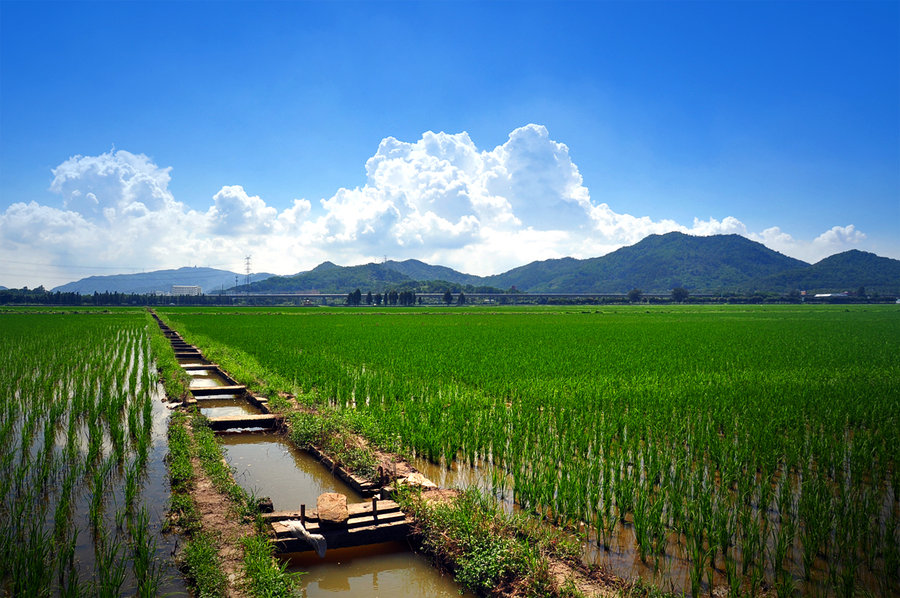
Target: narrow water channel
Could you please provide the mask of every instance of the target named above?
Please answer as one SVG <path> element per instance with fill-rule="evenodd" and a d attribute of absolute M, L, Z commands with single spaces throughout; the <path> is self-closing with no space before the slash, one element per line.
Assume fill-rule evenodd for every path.
<path fill-rule="evenodd" d="M 288 571 L 305 572 L 300 581 L 300 586 L 306 598 L 321 598 L 338 593 L 361 598 L 403 598 L 424 597 L 449 598 L 453 596 L 474 597 L 471 593 L 463 591 L 450 575 L 441 575 L 423 556 L 410 551 L 408 546 L 400 541 L 362 547 L 337 549 L 327 552 L 324 559 L 320 559 L 312 552 L 296 554 L 287 559 Z"/>
<path fill-rule="evenodd" d="M 220 386 L 226 386 L 230 384 L 230 382 L 213 370 L 188 370 L 188 373 L 191 377 L 190 386 L 196 388 L 201 387 L 208 388 Z"/>
<path fill-rule="evenodd" d="M 348 496 L 348 502 L 363 502 L 362 498 L 314 458 L 277 435 L 261 433 L 244 433 L 221 436 L 227 462 L 234 470 L 235 481 L 246 490 L 260 497 L 267 496 L 272 499 L 275 510 L 297 510 L 302 503 L 310 509 L 314 509 L 319 495 L 325 492 L 339 492 Z"/>
<path fill-rule="evenodd" d="M 415 553 L 402 541 L 361 547 L 329 550 L 323 560 L 313 552 L 284 555 L 290 570 L 305 573 L 301 578 L 301 587 L 306 598 L 331 595 L 338 592 L 357 598 L 402 598 L 468 596 L 450 576 L 443 575 L 422 556 Z M 314 510 L 319 493 L 340 492 L 348 496 L 348 502 L 360 502 L 364 500 L 313 457 L 276 435 L 260 433 L 221 436 L 226 452 L 226 460 L 235 470 L 235 479 L 242 487 L 258 496 L 270 496 L 275 510 L 297 510 L 301 503 Z"/>
<path fill-rule="evenodd" d="M 198 404 L 201 414 L 207 417 L 228 417 L 248 415 L 257 415 L 262 412 L 246 400 L 233 396 L 229 398 L 206 400 Z"/>

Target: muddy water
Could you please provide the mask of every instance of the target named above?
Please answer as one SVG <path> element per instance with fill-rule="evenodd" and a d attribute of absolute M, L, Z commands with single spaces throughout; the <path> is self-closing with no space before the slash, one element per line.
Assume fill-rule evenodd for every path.
<path fill-rule="evenodd" d="M 192 377 L 190 383 L 191 387 L 202 387 L 206 388 L 230 385 L 230 382 L 213 370 L 188 370 L 188 374 Z"/>
<path fill-rule="evenodd" d="M 248 433 L 221 436 L 227 462 L 235 469 L 235 481 L 245 489 L 259 496 L 268 496 L 272 499 L 275 510 L 297 510 L 300 504 L 306 504 L 308 508 L 314 509 L 319 495 L 324 492 L 339 492 L 347 495 L 349 502 L 362 502 L 363 498 L 357 494 L 306 452 L 300 450 L 279 436 L 260 433 Z"/>
<path fill-rule="evenodd" d="M 232 398 L 228 398 L 211 400 L 205 400 L 198 403 L 201 414 L 207 417 L 242 416 L 243 415 L 256 415 L 261 414 L 260 410 L 246 400 L 232 396 Z"/>
<path fill-rule="evenodd" d="M 323 597 L 338 593 L 361 598 L 410 598 L 424 596 L 432 597 L 475 596 L 462 590 L 449 575 L 443 575 L 430 565 L 426 558 L 410 551 L 406 543 L 392 542 L 363 547 L 332 550 L 327 552 L 324 559 L 319 559 L 313 552 L 296 554 L 287 559 L 288 570 L 307 572 L 301 577 L 300 584 L 304 595 L 308 598 Z"/>

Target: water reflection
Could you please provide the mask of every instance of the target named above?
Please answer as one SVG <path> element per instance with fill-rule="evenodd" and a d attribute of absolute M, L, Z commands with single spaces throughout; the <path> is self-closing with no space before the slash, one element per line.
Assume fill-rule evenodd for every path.
<path fill-rule="evenodd" d="M 395 597 L 399 598 L 427 596 L 432 597 L 475 596 L 462 590 L 451 577 L 438 571 L 422 556 L 410 551 L 406 543 L 392 542 L 363 547 L 339 549 L 328 551 L 324 559 L 320 559 L 313 553 L 300 553 L 287 558 L 288 570 L 308 572 L 301 578 L 302 593 L 308 598 L 327 596 L 338 592 L 361 598 Z"/>
<path fill-rule="evenodd" d="M 235 470 L 234 476 L 237 483 L 247 490 L 259 496 L 268 496 L 272 499 L 275 510 L 297 510 L 300 504 L 305 504 L 310 508 L 315 508 L 319 494 L 326 492 L 339 492 L 348 496 L 348 502 L 362 502 L 363 498 L 357 494 L 308 453 L 301 451 L 279 436 L 260 433 L 247 433 L 222 436 L 221 441 L 226 450 L 226 460 Z"/>

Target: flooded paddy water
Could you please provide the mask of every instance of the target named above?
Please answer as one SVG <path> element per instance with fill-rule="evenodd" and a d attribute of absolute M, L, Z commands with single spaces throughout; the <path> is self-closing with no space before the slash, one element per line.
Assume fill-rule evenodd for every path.
<path fill-rule="evenodd" d="M 684 534 L 669 531 L 665 554 L 649 554 L 642 561 L 632 515 L 628 514 L 624 521 L 618 521 L 604 546 L 593 531 L 570 536 L 579 541 L 581 548 L 581 561 L 587 565 L 597 565 L 617 576 L 627 580 L 641 579 L 667 592 L 690 595 L 692 562 Z M 493 496 L 507 513 L 522 512 L 521 508 L 513 499 L 513 477 L 487 461 L 478 459 L 471 465 L 461 454 L 449 466 L 443 459 L 437 464 L 421 456 L 412 458 L 412 465 L 440 487 L 463 489 L 474 487 Z M 792 576 L 793 587 L 802 594 L 825 595 L 830 581 L 828 574 L 828 563 L 821 553 L 816 556 L 809 579 L 796 574 Z M 871 571 L 857 571 L 860 585 L 876 594 L 884 587 L 884 581 Z M 714 587 L 728 587 L 727 573 L 719 554 L 712 572 Z M 787 552 L 786 561 L 794 571 L 801 571 L 802 547 L 795 545 Z M 887 513 L 900 508 L 900 503 L 892 491 L 885 493 L 885 502 L 882 508 Z M 769 510 L 766 515 L 773 529 L 778 517 L 777 512 Z M 763 574 L 766 580 L 773 580 L 774 573 L 770 563 Z M 709 592 L 708 577 L 701 585 L 705 594 Z M 767 550 L 773 550 L 774 537 L 768 543 Z M 796 492 L 793 497 L 794 502 L 800 499 Z M 796 488 L 797 482 L 795 476 L 791 479 Z M 709 563 L 704 576 L 709 574 Z M 740 556 L 740 546 L 735 549 Z"/>
<path fill-rule="evenodd" d="M 179 538 L 162 533 L 169 493 L 165 461 L 169 412 L 157 378 L 145 331 L 145 317 L 128 314 L 93 316 L 25 313 L 5 316 L 1 329 L 4 342 L 18 350 L 0 353 L 0 380 L 10 397 L 0 405 L 0 507 L 0 594 L 21 596 L 44 595 L 189 595 L 172 558 Z"/>

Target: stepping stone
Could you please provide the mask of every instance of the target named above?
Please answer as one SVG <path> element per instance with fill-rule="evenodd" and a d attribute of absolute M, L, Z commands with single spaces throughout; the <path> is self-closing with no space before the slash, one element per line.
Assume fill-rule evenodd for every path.
<path fill-rule="evenodd" d="M 339 493 L 322 493 L 317 500 L 317 513 L 319 524 L 322 528 L 330 528 L 346 526 L 349 515 L 346 496 Z"/>

